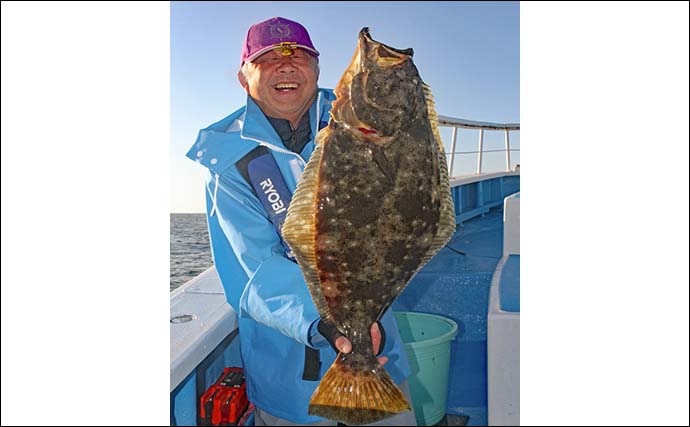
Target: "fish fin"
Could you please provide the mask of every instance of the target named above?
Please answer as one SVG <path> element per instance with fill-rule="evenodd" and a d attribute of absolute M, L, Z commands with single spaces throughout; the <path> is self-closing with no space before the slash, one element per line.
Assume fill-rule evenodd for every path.
<path fill-rule="evenodd" d="M 444 146 L 438 128 L 438 116 L 435 110 L 435 103 L 429 86 L 423 83 L 423 89 L 427 107 L 428 115 L 433 135 L 436 142 L 439 165 L 439 170 L 441 205 L 438 230 L 431 246 L 422 261 L 420 268 L 428 262 L 442 247 L 446 245 L 454 233 L 456 228 L 456 224 L 454 206 L 451 195 L 449 173 Z"/>
<path fill-rule="evenodd" d="M 340 355 L 325 374 L 319 385 L 311 397 L 308 414 L 342 422 L 348 425 L 356 425 L 369 424 L 410 409 L 409 403 L 406 398 L 383 367 L 379 366 L 371 370 L 356 371 L 342 363 Z"/>
<path fill-rule="evenodd" d="M 306 166 L 291 200 L 282 230 L 283 236 L 293 252 L 297 261 L 300 266 L 314 303 L 321 317 L 330 321 L 334 321 L 328 310 L 328 306 L 322 291 L 319 277 L 316 267 L 315 241 L 316 231 L 316 211 L 315 206 L 318 187 L 318 172 L 323 151 L 323 140 L 330 132 L 330 126 L 317 133 L 315 149 Z"/>

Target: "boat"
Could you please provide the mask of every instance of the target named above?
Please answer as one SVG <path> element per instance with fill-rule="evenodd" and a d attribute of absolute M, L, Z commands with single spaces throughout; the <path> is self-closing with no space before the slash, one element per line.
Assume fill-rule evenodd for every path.
<path fill-rule="evenodd" d="M 439 413 L 423 414 L 430 423 L 421 425 L 519 425 L 519 356 L 520 172 L 519 164 L 511 165 L 510 154 L 520 149 L 510 147 L 510 133 L 520 131 L 520 123 L 491 123 L 439 116 L 439 127 L 452 130 L 450 148 L 447 153 L 457 228 L 449 243 L 415 276 L 391 307 L 395 313 L 427 313 L 450 319 L 457 327 L 457 335 L 450 343 L 450 356 L 447 371 L 447 390 L 440 390 L 446 400 Z M 227 367 L 241 367 L 237 315 L 227 302 L 216 269 L 212 267 L 170 293 L 170 391 L 171 425 L 210 425 L 200 411 L 200 398 L 218 379 Z M 456 151 L 458 136 L 461 129 L 479 130 L 478 150 L 465 152 Z M 505 169 L 497 171 L 484 171 L 484 154 L 490 152 L 505 152 Z M 500 150 L 485 149 L 484 132 L 503 132 L 506 146 Z M 476 155 L 476 170 L 455 174 L 457 155 Z M 252 404 L 237 425 L 253 425 Z M 413 402 L 420 423 L 420 414 L 421 402 Z"/>

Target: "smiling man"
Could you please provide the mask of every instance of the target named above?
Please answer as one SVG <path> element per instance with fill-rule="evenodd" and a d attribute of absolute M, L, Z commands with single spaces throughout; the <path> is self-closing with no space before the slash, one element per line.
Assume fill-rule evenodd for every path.
<path fill-rule="evenodd" d="M 337 425 L 334 421 L 308 415 L 309 400 L 326 370 L 331 366 L 338 352 L 351 352 L 351 342 L 330 325 L 320 319 L 300 269 L 282 238 L 281 228 L 293 193 L 303 170 L 315 147 L 314 140 L 319 130 L 327 125 L 334 94 L 332 90 L 318 88 L 318 52 L 302 24 L 280 17 L 275 17 L 251 26 L 243 46 L 238 80 L 247 92 L 246 105 L 220 121 L 202 129 L 187 156 L 206 168 L 207 219 L 214 262 L 228 301 L 238 315 L 240 346 L 249 399 L 256 405 L 255 425 Z M 410 371 L 394 317 L 389 309 L 371 329 L 373 349 L 388 372 L 410 400 L 406 378 Z M 380 425 L 415 425 L 414 412 L 408 411 L 382 421 Z"/>
<path fill-rule="evenodd" d="M 237 75 L 241 84 L 266 115 L 288 119 L 296 129 L 299 120 L 316 98 L 319 71 L 318 64 L 318 52 L 313 46 L 306 31 L 293 24 L 294 30 L 283 18 L 273 18 L 274 24 L 263 25 L 259 24 L 253 26 L 247 39 L 243 52 L 241 68 Z M 279 41 L 284 39 L 296 41 L 291 42 Z M 265 46 L 267 40 L 270 44 Z"/>

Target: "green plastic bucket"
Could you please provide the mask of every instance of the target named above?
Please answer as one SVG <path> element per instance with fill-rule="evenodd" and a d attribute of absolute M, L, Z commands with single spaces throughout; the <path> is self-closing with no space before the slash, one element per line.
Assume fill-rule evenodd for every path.
<path fill-rule="evenodd" d="M 411 370 L 411 374 L 408 380 L 418 426 L 431 426 L 441 421 L 445 414 L 447 402 L 448 376 L 450 361 L 450 342 L 456 337 L 458 330 L 457 324 L 453 320 L 437 315 L 413 312 L 394 312 Z"/>

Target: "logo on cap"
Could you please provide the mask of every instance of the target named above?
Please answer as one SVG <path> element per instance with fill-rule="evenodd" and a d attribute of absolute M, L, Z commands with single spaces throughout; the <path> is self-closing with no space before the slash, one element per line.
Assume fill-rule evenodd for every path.
<path fill-rule="evenodd" d="M 290 29 L 288 25 L 289 24 L 276 24 L 270 26 L 270 33 L 273 38 L 277 38 L 282 39 L 288 37 L 291 33 Z"/>

